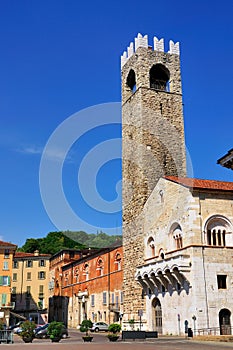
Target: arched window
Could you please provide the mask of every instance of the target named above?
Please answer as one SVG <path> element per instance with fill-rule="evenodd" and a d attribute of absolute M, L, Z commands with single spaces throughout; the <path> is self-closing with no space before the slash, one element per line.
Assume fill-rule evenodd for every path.
<path fill-rule="evenodd" d="M 121 254 L 118 252 L 117 251 L 115 258 L 115 271 L 117 271 L 121 269 L 122 260 L 121 258 Z"/>
<path fill-rule="evenodd" d="M 170 234 L 172 237 L 175 244 L 173 244 L 173 246 L 175 245 L 175 249 L 181 249 L 183 246 L 183 235 L 181 227 L 178 223 L 173 223 L 173 224 L 170 229 Z"/>
<path fill-rule="evenodd" d="M 156 64 L 155 66 L 154 64 L 150 70 L 150 88 L 152 88 L 158 90 L 169 91 L 169 84 L 170 75 L 169 71 L 164 65 L 160 64 Z"/>
<path fill-rule="evenodd" d="M 129 73 L 127 77 L 126 83 L 129 88 L 130 88 L 132 92 L 135 92 L 136 90 L 136 77 L 135 73 L 133 69 L 132 68 L 129 72 Z"/>
<path fill-rule="evenodd" d="M 163 249 L 160 249 L 159 251 L 159 255 L 161 259 L 164 259 L 165 258 L 165 254 Z"/>
<path fill-rule="evenodd" d="M 85 277 L 86 282 L 89 278 L 89 267 L 87 263 L 86 262 L 83 266 L 83 274 Z"/>
<path fill-rule="evenodd" d="M 69 281 L 69 276 L 68 272 L 64 274 L 66 275 L 63 277 L 65 277 L 64 280 L 64 284 L 67 285 L 68 285 Z"/>
<path fill-rule="evenodd" d="M 153 237 L 149 237 L 147 241 L 147 257 L 154 257 L 155 255 L 155 244 L 154 239 Z"/>
<path fill-rule="evenodd" d="M 207 245 L 214 246 L 221 246 L 232 245 L 232 235 L 229 235 L 229 233 L 232 233 L 232 226 L 230 222 L 225 218 L 221 216 L 212 216 L 207 222 L 205 226 L 205 230 L 204 230 L 206 235 L 205 240 Z"/>
<path fill-rule="evenodd" d="M 103 274 L 103 261 L 100 257 L 97 261 L 97 269 L 96 267 L 97 272 L 97 276 L 102 276 Z"/>
<path fill-rule="evenodd" d="M 74 271 L 74 281 L 78 282 L 79 280 L 79 271 L 77 267 Z"/>

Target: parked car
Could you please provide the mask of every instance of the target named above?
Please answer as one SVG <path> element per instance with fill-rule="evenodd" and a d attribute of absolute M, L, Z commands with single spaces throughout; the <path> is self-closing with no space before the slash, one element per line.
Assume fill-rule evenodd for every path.
<path fill-rule="evenodd" d="M 42 339 L 43 338 L 47 338 L 49 337 L 48 333 L 48 329 L 49 323 L 46 324 L 36 328 L 34 332 L 35 332 L 35 337 L 38 338 Z M 62 338 L 64 338 L 68 337 L 68 331 L 64 324 L 63 326 L 62 333 Z"/>
<path fill-rule="evenodd" d="M 93 325 L 90 329 L 90 331 L 95 332 L 104 331 L 108 331 L 108 329 L 109 325 L 107 323 L 101 322 L 95 322 L 97 323 L 93 323 Z"/>

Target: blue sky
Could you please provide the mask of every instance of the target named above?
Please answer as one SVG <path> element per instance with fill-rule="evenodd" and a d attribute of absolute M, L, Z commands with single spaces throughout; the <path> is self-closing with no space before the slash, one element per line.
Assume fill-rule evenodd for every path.
<path fill-rule="evenodd" d="M 231 0 L 213 1 L 134 1 L 65 1 L 57 0 L 23 1 L 12 0 L 0 2 L 0 45 L 1 49 L 0 64 L 0 156 L 1 161 L 0 186 L 1 200 L 0 223 L 0 235 L 3 240 L 22 245 L 27 237 L 44 237 L 48 232 L 57 230 L 47 214 L 42 202 L 39 185 L 39 170 L 42 151 L 54 130 L 71 115 L 88 107 L 104 103 L 120 101 L 120 56 L 138 32 L 148 34 L 151 45 L 153 36 L 164 38 L 167 51 L 169 39 L 180 42 L 185 126 L 187 147 L 191 156 L 195 177 L 233 181 L 233 172 L 216 165 L 216 160 L 233 146 L 232 140 L 233 92 L 232 86 L 233 76 L 233 30 L 232 26 L 233 6 Z M 96 144 L 107 139 L 120 137 L 120 126 L 116 124 L 98 128 L 87 133 L 72 147 L 64 166 L 63 183 L 68 202 L 80 216 L 94 227 L 109 227 L 116 233 L 120 233 L 121 216 L 119 212 L 111 214 L 97 213 L 86 205 L 81 198 L 77 185 L 77 170 L 79 158 Z M 97 186 L 100 194 L 107 200 L 114 200 L 117 194 L 115 186 L 121 179 L 121 165 L 118 158 L 102 167 L 97 177 Z M 77 231 L 86 227 L 76 227 Z"/>

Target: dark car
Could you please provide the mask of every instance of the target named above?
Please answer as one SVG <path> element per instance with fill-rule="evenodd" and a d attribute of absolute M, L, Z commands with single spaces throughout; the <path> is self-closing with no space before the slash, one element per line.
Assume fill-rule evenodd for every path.
<path fill-rule="evenodd" d="M 109 325 L 107 323 L 103 322 L 95 322 L 97 323 L 93 323 L 93 325 L 90 329 L 90 331 L 95 332 L 104 331 L 108 331 L 108 329 Z"/>
<path fill-rule="evenodd" d="M 38 338 L 42 339 L 43 338 L 47 338 L 49 337 L 48 333 L 48 329 L 49 323 L 46 324 L 36 328 L 35 331 L 35 337 Z M 68 331 L 64 324 L 62 330 L 62 338 L 64 338 L 68 337 Z"/>

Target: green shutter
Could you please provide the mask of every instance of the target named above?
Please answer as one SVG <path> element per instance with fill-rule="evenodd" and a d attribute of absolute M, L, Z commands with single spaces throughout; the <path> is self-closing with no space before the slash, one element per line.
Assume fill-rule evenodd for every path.
<path fill-rule="evenodd" d="M 7 296 L 5 293 L 3 294 L 2 295 L 2 304 L 6 304 Z"/>
<path fill-rule="evenodd" d="M 8 284 L 6 285 L 10 286 L 10 276 L 8 276 Z"/>
<path fill-rule="evenodd" d="M 0 276 L 0 286 L 4 285 L 3 284 L 3 276 Z"/>

